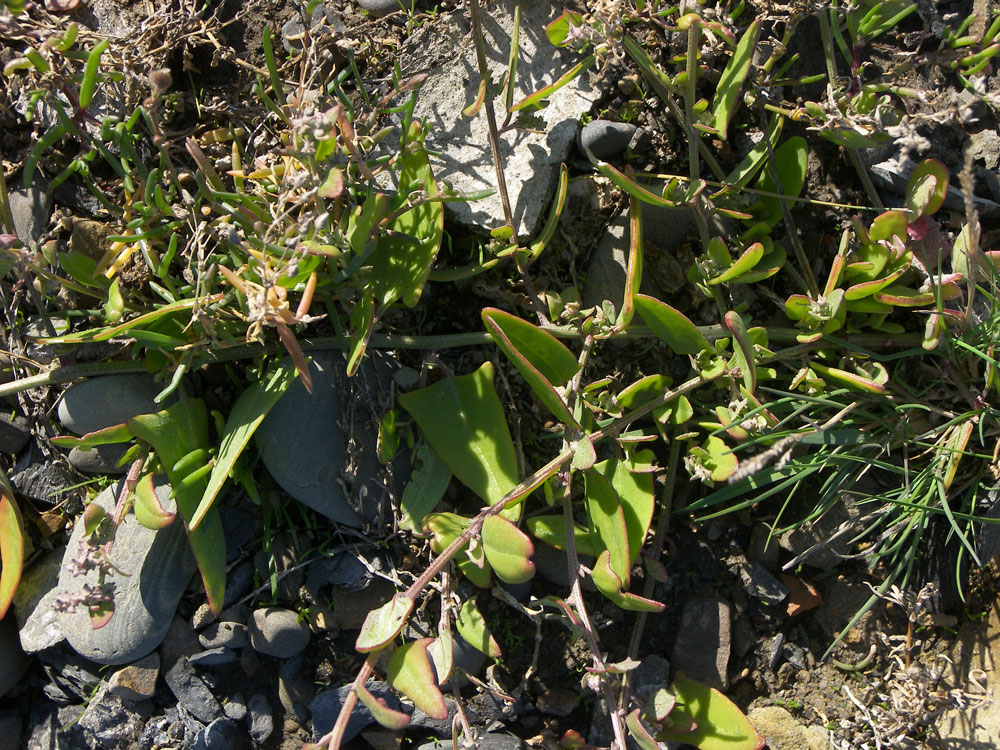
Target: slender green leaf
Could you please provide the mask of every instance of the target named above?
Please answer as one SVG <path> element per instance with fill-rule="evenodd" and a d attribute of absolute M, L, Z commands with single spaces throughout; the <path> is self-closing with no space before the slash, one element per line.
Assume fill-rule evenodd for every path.
<path fill-rule="evenodd" d="M 641 202 L 634 196 L 630 196 L 629 220 L 630 237 L 624 297 L 616 323 L 616 327 L 622 330 L 626 330 L 633 317 L 635 306 L 635 297 L 639 292 L 642 276 L 643 247 L 642 216 Z"/>
<path fill-rule="evenodd" d="M 769 154 L 768 143 L 772 149 L 776 146 L 783 128 L 785 118 L 775 113 L 770 122 L 768 133 L 760 141 L 729 174 L 724 181 L 726 185 L 738 190 L 746 187 L 765 162 Z"/>
<path fill-rule="evenodd" d="M 120 443 L 130 441 L 133 437 L 126 424 L 122 423 L 91 432 L 79 437 L 71 436 L 60 436 L 51 438 L 51 442 L 58 447 L 87 449 L 102 445 Z"/>
<path fill-rule="evenodd" d="M 45 344 L 60 344 L 102 342 L 118 337 L 135 336 L 139 331 L 134 330 L 141 326 L 151 323 L 171 314 L 177 312 L 204 306 L 208 303 L 218 301 L 223 295 L 219 294 L 206 297 L 185 299 L 162 307 L 115 326 L 88 330 L 66 335 L 47 338 L 43 337 L 33 338 L 37 342 Z"/>
<path fill-rule="evenodd" d="M 761 20 L 756 18 L 744 33 L 719 79 L 712 107 L 714 128 L 724 141 L 727 137 L 728 126 L 738 106 L 743 83 L 749 71 L 752 59 L 761 30 Z"/>
<path fill-rule="evenodd" d="M 529 255 L 532 260 L 537 259 L 554 236 L 560 220 L 568 192 L 568 171 L 566 165 L 562 162 L 557 184 L 556 193 L 552 201 L 546 222 L 535 241 L 529 246 Z"/>
<path fill-rule="evenodd" d="M 413 467 L 410 478 L 400 499 L 401 516 L 399 523 L 401 528 L 417 531 L 422 527 L 425 516 L 431 513 L 444 494 L 452 477 L 452 473 L 425 441 L 420 441 L 413 451 L 411 460 Z"/>
<path fill-rule="evenodd" d="M 654 298 L 639 294 L 635 296 L 636 308 L 643 320 L 653 333 L 667 343 L 675 353 L 683 355 L 694 355 L 710 348 L 710 344 L 698 328 L 689 319 L 676 309 Z"/>
<path fill-rule="evenodd" d="M 655 503 L 652 467 L 654 455 L 649 449 L 637 452 L 628 459 L 611 459 L 595 465 L 594 470 L 608 480 L 622 506 L 628 538 L 629 564 L 634 564 L 642 550 L 652 519 Z"/>
<path fill-rule="evenodd" d="M 609 557 L 609 565 L 621 583 L 621 587 L 627 588 L 629 580 L 630 556 L 628 536 L 623 508 L 616 493 L 607 479 L 599 473 L 592 470 L 585 472 L 585 499 L 593 545 L 596 549 L 608 551 Z"/>
<path fill-rule="evenodd" d="M 724 323 L 726 328 L 734 337 L 734 360 L 741 373 L 744 385 L 749 393 L 753 393 L 756 386 L 756 365 L 753 345 L 742 318 L 736 311 L 730 311 L 725 314 Z"/>
<path fill-rule="evenodd" d="M 796 136 L 786 141 L 774 151 L 774 166 L 781 184 L 780 190 L 772 177 L 770 169 L 765 169 L 758 181 L 758 189 L 769 192 L 779 193 L 792 198 L 797 197 L 804 185 L 808 162 L 808 148 L 804 138 Z M 761 199 L 764 210 L 763 220 L 774 223 L 782 218 L 780 199 L 776 197 L 766 197 Z"/>
<path fill-rule="evenodd" d="M 596 59 L 593 55 L 589 55 L 554 82 L 528 95 L 512 106 L 509 111 L 514 112 L 541 105 L 541 103 L 557 91 L 569 83 L 595 63 Z"/>

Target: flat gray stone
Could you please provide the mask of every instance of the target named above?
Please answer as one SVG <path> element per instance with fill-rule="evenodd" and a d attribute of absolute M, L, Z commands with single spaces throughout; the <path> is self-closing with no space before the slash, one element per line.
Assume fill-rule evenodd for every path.
<path fill-rule="evenodd" d="M 274 724 L 271 707 L 265 695 L 258 693 L 251 698 L 247 705 L 250 716 L 250 736 L 258 746 L 264 744 L 274 731 Z"/>
<path fill-rule="evenodd" d="M 387 358 L 368 355 L 356 376 L 347 379 L 343 357 L 338 353 L 323 351 L 311 353 L 310 371 L 314 392 L 309 394 L 298 378 L 288 389 L 254 433 L 262 461 L 276 482 L 292 497 L 337 523 L 357 527 L 377 517 L 385 505 L 386 487 L 391 491 L 404 472 L 401 468 L 407 457 L 401 451 L 393 461 L 391 469 L 379 464 L 376 449 L 377 433 L 372 427 L 381 416 L 382 383 L 391 380 Z M 355 457 L 352 476 L 344 475 L 351 454 Z"/>
<path fill-rule="evenodd" d="M 405 6 L 400 4 L 399 0 L 355 0 L 356 5 L 370 14 L 375 17 L 381 17 L 393 12 L 402 10 Z"/>
<path fill-rule="evenodd" d="M 244 624 L 230 621 L 221 621 L 210 624 L 199 635 L 199 641 L 204 648 L 211 648 L 226 647 L 232 649 L 244 648 L 249 642 L 247 628 Z"/>
<path fill-rule="evenodd" d="M 201 722 L 207 724 L 223 716 L 223 710 L 206 683 L 198 674 L 186 657 L 180 657 L 167 671 L 164 676 L 167 685 L 182 706 Z"/>
<path fill-rule="evenodd" d="M 432 127 L 426 144 L 441 155 L 430 157 L 436 179 L 449 181 L 461 193 L 496 189 L 496 175 L 490 149 L 485 112 L 467 118 L 460 111 L 476 99 L 481 79 L 465 7 L 444 17 L 445 22 L 426 26 L 411 37 L 408 49 L 419 54 L 420 66 L 431 73 L 420 92 L 414 111 L 415 118 L 428 118 Z M 589 83 L 589 73 L 585 73 L 549 97 L 549 105 L 538 113 L 538 134 L 513 129 L 500 136 L 500 146 L 516 233 L 523 238 L 536 234 L 548 209 L 560 164 L 566 161 L 576 136 L 580 117 L 590 110 L 600 93 Z M 492 78 L 499 82 L 508 61 L 515 4 L 521 5 L 521 49 L 518 63 L 516 101 L 559 78 L 579 61 L 575 53 L 554 47 L 540 31 L 562 11 L 562 0 L 518 3 L 513 0 L 499 0 L 483 8 L 482 25 Z M 505 223 L 500 197 L 496 194 L 480 201 L 446 203 L 446 207 L 460 223 L 482 229 L 492 229 Z M 495 99 L 498 121 L 504 118 L 502 98 Z"/>
<path fill-rule="evenodd" d="M 30 654 L 44 650 L 64 640 L 65 636 L 59 623 L 59 616 L 54 608 L 55 600 L 58 596 L 58 582 L 65 548 L 60 547 L 47 553 L 23 572 L 13 603 L 18 625 L 20 642 L 23 650 Z"/>
<path fill-rule="evenodd" d="M 0 414 L 0 453 L 5 453 L 13 455 L 19 453 L 27 444 L 31 437 L 31 426 L 23 416 L 17 416 L 12 419 L 8 413 Z"/>
<path fill-rule="evenodd" d="M 317 740 L 333 728 L 345 699 L 352 687 L 348 684 L 336 689 L 327 690 L 316 697 L 308 706 L 312 716 L 313 741 Z M 358 700 L 347 723 L 342 742 L 348 742 L 358 735 L 364 728 L 375 722 L 373 715 L 365 705 Z M 390 709 L 401 711 L 401 705 L 397 697 L 385 682 L 367 682 L 365 687 L 375 698 L 382 698 Z"/>
<path fill-rule="evenodd" d="M 9 191 L 8 197 L 11 214 L 14 221 L 15 232 L 24 245 L 29 247 L 38 243 L 49 222 L 51 211 L 52 198 L 51 193 L 47 188 L 47 181 L 36 175 L 27 189 L 20 188 Z"/>
<path fill-rule="evenodd" d="M 189 663 L 193 666 L 201 668 L 220 666 L 235 663 L 238 659 L 238 655 L 234 650 L 224 647 L 215 647 L 200 652 L 187 657 Z"/>
<path fill-rule="evenodd" d="M 154 695 L 160 668 L 160 656 L 154 652 L 139 661 L 124 667 L 113 674 L 108 684 L 108 690 L 110 694 L 129 701 L 139 701 L 149 699 Z"/>
<path fill-rule="evenodd" d="M 683 672 L 693 679 L 724 691 L 729 685 L 728 666 L 731 648 L 731 615 L 730 604 L 718 597 L 703 599 L 692 599 L 685 602 L 682 612 L 681 622 L 672 651 L 670 662 L 675 670 Z"/>
<path fill-rule="evenodd" d="M 770 605 L 777 605 L 784 601 L 789 595 L 789 589 L 757 561 L 752 561 L 749 566 L 742 567 L 740 572 L 744 587 L 748 594 Z"/>
<path fill-rule="evenodd" d="M 579 141 L 580 150 L 585 153 L 589 150 L 596 159 L 606 160 L 625 152 L 637 130 L 637 126 L 627 123 L 598 119 L 588 123 L 580 130 Z"/>
<path fill-rule="evenodd" d="M 250 642 L 254 649 L 260 653 L 279 658 L 289 658 L 301 652 L 308 644 L 310 636 L 309 629 L 305 622 L 300 622 L 296 613 L 287 609 L 274 607 L 256 610 L 252 615 L 248 627 Z"/>
<path fill-rule="evenodd" d="M 109 684 L 102 684 L 88 702 L 85 710 L 77 723 L 90 746 L 102 750 L 129 750 L 135 747 L 149 716 L 141 713 L 134 708 L 125 705 L 122 699 L 110 693 Z"/>
<path fill-rule="evenodd" d="M 114 573 L 110 579 L 115 583 L 114 614 L 105 626 L 94 630 L 85 607 L 59 614 L 59 623 L 71 646 L 81 655 L 101 664 L 124 664 L 136 661 L 157 648 L 166 634 L 177 606 L 196 567 L 182 523 L 178 521 L 159 531 L 150 530 L 138 523 L 133 514 L 128 514 L 117 531 L 110 552 L 111 561 L 128 577 Z M 97 570 L 74 577 L 67 565 L 79 552 L 84 535 L 84 525 L 78 522 L 67 546 L 59 581 L 59 594 L 70 595 L 80 592 L 85 584 L 97 584 Z M 109 515 L 113 513 L 118 485 L 101 492 L 95 500 Z M 168 499 L 169 487 L 161 482 L 157 487 L 157 493 L 166 508 L 173 510 L 176 503 Z"/>
<path fill-rule="evenodd" d="M 199 731 L 195 737 L 193 745 L 193 750 L 237 750 L 249 746 L 244 730 L 234 721 L 227 717 L 222 717 L 213 721 L 206 727 Z"/>
<path fill-rule="evenodd" d="M 73 385 L 67 389 L 59 403 L 57 412 L 59 420 L 63 426 L 79 435 L 126 422 L 137 415 L 157 412 L 167 407 L 168 403 L 156 404 L 153 399 L 163 390 L 164 385 L 157 384 L 151 376 L 140 373 L 106 375 L 89 379 Z"/>

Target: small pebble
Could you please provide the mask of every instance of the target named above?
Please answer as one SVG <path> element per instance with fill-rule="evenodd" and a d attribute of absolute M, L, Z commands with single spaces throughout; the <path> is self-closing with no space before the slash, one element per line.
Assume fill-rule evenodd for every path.
<path fill-rule="evenodd" d="M 219 666 L 236 662 L 238 658 L 237 654 L 233 649 L 222 647 L 208 649 L 188 657 L 189 663 L 199 668 Z"/>
<path fill-rule="evenodd" d="M 362 9 L 368 11 L 372 16 L 379 17 L 387 15 L 390 13 L 401 10 L 403 7 L 398 0 L 356 0 L 356 4 Z"/>
<path fill-rule="evenodd" d="M 583 127 L 579 136 L 579 147 L 585 154 L 588 148 L 595 158 L 603 160 L 616 156 L 625 151 L 637 130 L 636 126 L 628 123 L 614 122 L 606 120 L 593 120 Z"/>
<path fill-rule="evenodd" d="M 251 644 L 255 650 L 263 654 L 280 658 L 290 658 L 305 649 L 309 642 L 310 632 L 307 623 L 299 621 L 297 614 L 291 610 L 275 607 L 255 610 L 248 626 Z"/>
<path fill-rule="evenodd" d="M 243 648 L 249 643 L 249 639 L 246 626 L 236 622 L 223 621 L 210 624 L 199 635 L 199 641 L 204 648 L 209 649 L 223 647 L 234 649 Z"/>

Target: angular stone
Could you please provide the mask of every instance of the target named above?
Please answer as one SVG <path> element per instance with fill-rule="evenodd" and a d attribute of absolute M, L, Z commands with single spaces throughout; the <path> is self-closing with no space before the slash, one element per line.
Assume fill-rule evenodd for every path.
<path fill-rule="evenodd" d="M 58 581 L 63 559 L 64 549 L 60 547 L 47 553 L 32 566 L 23 572 L 14 600 L 14 611 L 17 616 L 21 646 L 26 653 L 35 653 L 51 647 L 64 640 L 65 636 L 59 623 L 58 614 L 54 608 L 55 601 L 58 596 Z"/>
<path fill-rule="evenodd" d="M 21 188 L 9 190 L 8 197 L 11 214 L 14 221 L 15 232 L 20 240 L 27 246 L 34 245 L 39 241 L 49 222 L 52 202 L 52 195 L 48 188 L 47 181 L 36 175 L 27 189 Z"/>
<path fill-rule="evenodd" d="M 197 673 L 186 657 L 180 657 L 167 671 L 164 676 L 167 685 L 182 706 L 201 722 L 207 724 L 223 716 L 222 708 L 203 679 Z"/>
<path fill-rule="evenodd" d="M 31 437 L 31 430 L 28 421 L 23 417 L 19 416 L 11 418 L 9 414 L 0 414 L 0 453 L 5 453 L 13 455 L 19 453 L 27 444 Z"/>
<path fill-rule="evenodd" d="M 166 407 L 170 403 L 156 404 L 154 400 L 164 386 L 155 382 L 151 376 L 140 373 L 108 375 L 92 378 L 73 385 L 65 391 L 59 403 L 57 412 L 59 420 L 63 426 L 79 435 L 126 422 L 133 417 L 142 414 L 154 413 Z"/>
<path fill-rule="evenodd" d="M 160 666 L 160 658 L 158 653 L 154 652 L 142 659 L 119 670 L 113 674 L 108 684 L 108 690 L 110 694 L 129 701 L 138 701 L 151 698 L 155 693 Z"/>
<path fill-rule="evenodd" d="M 102 664 L 127 664 L 146 656 L 160 644 L 166 634 L 177 606 L 196 567 L 183 526 L 179 521 L 159 531 L 150 530 L 139 524 L 134 515 L 128 514 L 116 532 L 109 556 L 116 567 L 128 576 L 113 574 L 115 613 L 105 626 L 94 630 L 85 607 L 78 607 L 75 612 L 61 612 L 59 623 L 73 649 L 87 658 Z M 84 541 L 84 525 L 78 522 L 67 546 L 59 582 L 59 594 L 71 596 L 81 591 L 84 584 L 96 585 L 97 571 L 74 577 L 68 563 L 77 556 Z M 103 491 L 95 500 L 109 515 L 113 514 L 118 490 L 117 485 Z M 168 499 L 169 487 L 161 482 L 156 492 L 166 508 L 173 510 L 175 503 Z"/>
<path fill-rule="evenodd" d="M 205 650 L 187 657 L 191 665 L 201 668 L 220 666 L 233 663 L 238 660 L 238 655 L 234 650 L 224 647 L 218 647 Z"/>
<path fill-rule="evenodd" d="M 243 729 L 234 721 L 227 717 L 222 717 L 215 720 L 198 732 L 194 739 L 193 750 L 238 750 L 249 747 L 249 743 Z"/>
<path fill-rule="evenodd" d="M 431 77 L 422 86 L 414 111 L 416 118 L 428 118 L 432 127 L 427 139 L 428 148 L 441 154 L 430 158 L 436 179 L 449 181 L 460 192 L 475 192 L 487 189 L 496 191 L 496 175 L 490 149 L 485 112 L 465 118 L 460 111 L 476 99 L 480 80 L 474 44 L 469 43 L 470 28 L 464 8 L 441 17 L 442 23 L 425 26 L 409 39 L 406 54 L 421 54 Z M 511 129 L 500 136 L 500 148 L 517 236 L 529 237 L 538 230 L 551 200 L 560 164 L 566 161 L 576 136 L 579 118 L 590 109 L 600 93 L 590 84 L 587 72 L 548 97 L 549 105 L 537 113 L 539 133 Z M 517 74 L 515 102 L 563 75 L 580 60 L 575 53 L 554 47 L 543 34 L 526 31 L 543 29 L 561 10 L 560 2 L 516 3 L 512 0 L 500 0 L 483 9 L 482 26 L 492 79 L 498 82 L 507 63 L 513 25 L 513 7 L 520 4 L 521 44 Z M 460 223 L 489 230 L 505 223 L 499 193 L 479 201 L 446 203 L 446 207 Z M 497 116 L 501 121 L 504 115 L 501 103 Z"/>
<path fill-rule="evenodd" d="M 740 571 L 744 586 L 748 594 L 770 605 L 778 605 L 788 597 L 789 591 L 787 587 L 758 562 L 754 561 L 748 566 L 742 567 Z"/>
<path fill-rule="evenodd" d="M 103 684 L 87 704 L 85 711 L 77 723 L 90 746 L 102 750 L 130 750 L 135 747 L 149 716 L 150 711 L 141 712 L 132 707 L 127 707 L 120 698 L 109 693 L 109 684 Z"/>
<path fill-rule="evenodd" d="M 791 713 L 779 706 L 768 706 L 752 709 L 747 716 L 760 734 L 767 739 L 767 747 L 773 750 L 825 750 L 830 747 L 829 733 L 820 726 L 807 727 L 799 723 Z"/>
<path fill-rule="evenodd" d="M 693 679 L 724 691 L 729 686 L 728 665 L 731 648 L 731 615 L 729 603 L 717 597 L 705 599 L 691 599 L 684 603 L 680 625 L 673 648 L 670 661 L 675 670 L 683 672 Z"/>
<path fill-rule="evenodd" d="M 257 746 L 265 743 L 271 735 L 274 729 L 274 725 L 271 707 L 265 695 L 258 693 L 251 698 L 247 705 L 250 716 L 250 735 Z"/>
<path fill-rule="evenodd" d="M 345 699 L 352 686 L 348 684 L 336 689 L 324 691 L 311 702 L 309 707 L 312 717 L 313 731 L 313 741 L 317 740 L 333 728 Z M 342 742 L 348 742 L 359 734 L 361 730 L 375 722 L 374 718 L 369 709 L 358 700 L 347 723 Z M 400 702 L 394 693 L 385 682 L 366 682 L 366 687 L 373 696 L 384 700 L 389 708 L 397 711 L 401 710 Z"/>

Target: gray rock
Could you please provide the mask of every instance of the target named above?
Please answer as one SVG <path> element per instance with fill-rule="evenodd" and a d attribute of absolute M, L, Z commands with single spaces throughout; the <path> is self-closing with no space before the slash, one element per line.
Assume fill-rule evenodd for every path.
<path fill-rule="evenodd" d="M 223 716 L 222 708 L 205 682 L 190 663 L 186 657 L 180 657 L 166 672 L 164 676 L 167 685 L 182 706 L 201 722 L 207 724 Z"/>
<path fill-rule="evenodd" d="M 355 0 L 358 7 L 366 11 L 371 15 L 377 17 L 381 17 L 408 7 L 408 3 L 402 3 L 398 0 Z"/>
<path fill-rule="evenodd" d="M 740 569 L 740 573 L 745 589 L 749 595 L 758 599 L 770 605 L 778 605 L 788 597 L 789 591 L 787 587 L 757 561 L 752 561 L 749 566 L 745 566 Z"/>
<path fill-rule="evenodd" d="M 302 724 L 308 717 L 308 706 L 315 696 L 316 688 L 314 682 L 308 678 L 309 672 L 304 656 L 300 655 L 283 662 L 279 671 L 278 696 L 283 708 L 290 714 L 295 715 Z"/>
<path fill-rule="evenodd" d="M 175 615 L 172 619 L 167 631 L 160 645 L 159 650 L 162 661 L 165 665 L 171 665 L 179 658 L 193 655 L 202 649 L 196 635 L 192 630 L 190 625 L 183 619 Z"/>
<path fill-rule="evenodd" d="M 831 746 L 829 732 L 820 726 L 804 726 L 787 710 L 779 706 L 765 706 L 752 709 L 748 714 L 748 718 L 757 730 L 767 741 L 767 747 L 773 750 L 825 750 Z"/>
<path fill-rule="evenodd" d="M 311 702 L 309 708 L 312 716 L 313 740 L 317 740 L 333 728 L 345 699 L 352 687 L 348 684 L 336 689 L 324 691 Z M 347 724 L 342 742 L 348 742 L 359 734 L 366 727 L 375 722 L 374 718 L 368 708 L 358 701 L 355 705 Z M 400 702 L 385 682 L 367 682 L 365 686 L 374 697 L 384 699 L 388 707 L 397 711 L 401 710 Z"/>
<path fill-rule="evenodd" d="M 139 701 L 152 698 L 155 693 L 160 667 L 160 655 L 154 652 L 144 658 L 115 672 L 108 683 L 108 692 L 112 695 L 130 701 Z"/>
<path fill-rule="evenodd" d="M 36 175 L 27 189 L 20 188 L 9 191 L 8 197 L 11 214 L 14 221 L 15 232 L 24 244 L 29 247 L 38 243 L 49 222 L 51 211 L 52 196 L 48 188 L 47 181 Z"/>
<path fill-rule="evenodd" d="M 236 693 L 223 705 L 223 709 L 227 717 L 237 722 L 241 722 L 246 718 L 248 711 L 247 706 L 241 694 Z"/>
<path fill-rule="evenodd" d="M 681 620 L 670 660 L 675 670 L 683 672 L 693 679 L 724 691 L 729 685 L 728 665 L 731 648 L 731 616 L 730 605 L 720 598 L 691 599 L 684 603 Z"/>
<path fill-rule="evenodd" d="M 496 732 L 498 733 L 488 733 L 479 737 L 475 745 L 478 750 L 520 750 L 524 747 L 524 743 L 518 738 L 512 735 Z M 446 746 L 442 744 L 440 740 L 432 740 L 417 746 L 417 750 L 442 750 Z"/>
<path fill-rule="evenodd" d="M 588 150 L 596 159 L 605 160 L 614 157 L 624 152 L 638 129 L 634 124 L 597 119 L 588 123 L 581 129 L 578 140 L 579 149 L 586 154 Z"/>
<path fill-rule="evenodd" d="M 332 558 L 328 557 L 316 560 L 309 565 L 306 577 L 306 587 L 310 592 L 318 591 L 324 587 L 330 585 L 355 590 L 359 590 L 365 587 L 372 578 L 372 574 L 359 560 L 355 553 L 341 553 Z"/>
<path fill-rule="evenodd" d="M 199 634 L 199 641 L 204 648 L 211 648 L 226 647 L 232 649 L 243 648 L 249 643 L 249 639 L 246 626 L 238 622 L 226 621 L 213 623 Z"/>
<path fill-rule="evenodd" d="M 968 136 L 973 158 L 982 161 L 988 170 L 995 171 L 1000 165 L 1000 137 L 995 130 L 986 129 Z"/>
<path fill-rule="evenodd" d="M 128 465 L 119 466 L 118 462 L 129 448 L 129 444 L 109 444 L 94 447 L 86 450 L 76 447 L 72 448 L 68 455 L 69 462 L 77 470 L 84 473 L 114 476 L 127 474 Z"/>
<path fill-rule="evenodd" d="M 344 32 L 346 27 L 338 14 L 326 3 L 321 3 L 314 9 L 310 18 L 310 36 L 314 39 L 325 34 Z M 305 34 L 305 28 L 300 14 L 296 14 L 283 25 L 281 31 L 282 43 L 286 50 L 293 53 L 302 50 Z"/>
<path fill-rule="evenodd" d="M 101 686 L 88 703 L 86 708 L 77 723 L 90 745 L 101 750 L 129 750 L 135 746 L 149 717 L 148 709 L 146 715 L 126 706 L 121 699 L 108 693 L 110 687 L 106 684 Z"/>
<path fill-rule="evenodd" d="M 19 635 L 22 649 L 29 654 L 47 649 L 64 640 L 65 636 L 59 623 L 58 613 L 54 609 L 55 600 L 58 596 L 58 581 L 64 552 L 64 548 L 57 548 L 44 554 L 41 558 L 23 572 L 13 603 L 19 627 Z"/>
<path fill-rule="evenodd" d="M 277 598 L 282 601 L 292 601 L 298 598 L 298 592 L 305 579 L 306 571 L 299 566 L 299 555 L 294 543 L 294 537 L 289 533 L 278 533 L 270 542 L 270 550 L 261 549 L 258 553 L 254 555 L 253 563 L 262 581 L 268 581 L 270 577 L 272 560 L 277 578 Z"/>
<path fill-rule="evenodd" d="M 348 383 L 342 357 L 332 352 L 315 352 L 310 365 L 314 394 L 308 394 L 300 380 L 295 381 L 268 414 L 254 435 L 262 460 L 276 482 L 294 498 L 337 523 L 357 527 L 377 516 L 384 504 L 385 487 L 395 487 L 394 475 L 399 475 L 402 452 L 394 461 L 392 470 L 379 464 L 375 449 L 377 434 L 371 427 L 382 415 L 375 409 L 380 400 L 379 369 L 388 369 L 383 358 L 376 367 L 374 357 L 367 356 L 358 373 Z M 355 476 L 345 477 L 344 473 L 348 458 L 348 436 L 356 447 L 357 468 Z M 343 486 L 345 482 L 353 503 L 348 501 Z"/>
<path fill-rule="evenodd" d="M 249 618 L 251 610 L 248 605 L 240 603 L 228 607 L 221 612 L 219 618 L 219 622 L 232 622 L 245 624 Z M 227 593 L 229 586 L 227 580 Z"/>
<path fill-rule="evenodd" d="M 218 647 L 205 650 L 187 657 L 190 664 L 202 668 L 220 666 L 233 663 L 238 660 L 238 655 L 233 649 L 222 647 Z"/>
<path fill-rule="evenodd" d="M 431 77 L 423 84 L 413 116 L 430 120 L 431 128 L 426 141 L 429 149 L 440 154 L 430 158 L 436 179 L 450 182 L 456 190 L 469 193 L 497 187 L 484 113 L 464 118 L 460 111 L 476 98 L 480 80 L 474 45 L 468 43 L 470 29 L 464 8 L 441 18 L 441 24 L 427 25 L 411 37 L 404 52 L 422 58 Z M 553 192 L 560 164 L 566 161 L 575 139 L 580 116 L 589 111 L 599 94 L 586 73 L 551 95 L 548 106 L 537 114 L 537 133 L 514 129 L 500 136 L 500 147 L 516 233 L 521 239 L 533 235 L 544 220 Z M 525 33 L 527 29 L 543 29 L 558 12 L 557 5 L 549 2 L 520 3 L 521 43 L 515 102 L 535 91 L 544 82 L 553 82 L 576 63 L 576 53 L 552 46 L 543 34 Z M 482 24 L 492 78 L 499 81 L 506 64 L 511 38 L 515 0 L 499 0 L 484 8 Z M 482 200 L 446 203 L 446 208 L 460 223 L 481 229 L 501 226 L 505 221 L 498 193 Z"/>
<path fill-rule="evenodd" d="M 0 697 L 5 695 L 16 687 L 27 668 L 29 661 L 22 650 L 18 635 L 16 621 L 12 612 L 8 612 L 0 623 Z"/>
<path fill-rule="evenodd" d="M 249 746 L 245 732 L 236 722 L 226 716 L 213 721 L 196 734 L 193 744 L 193 750 L 238 750 Z"/>
<path fill-rule="evenodd" d="M 101 681 L 92 663 L 67 649 L 55 649 L 38 655 L 49 683 L 44 687 L 47 694 L 63 704 L 70 703 L 77 704 L 85 702 L 92 696 Z"/>
<path fill-rule="evenodd" d="M 59 403 L 57 414 L 63 426 L 79 435 L 126 422 L 133 417 L 142 414 L 154 413 L 166 407 L 169 403 L 157 404 L 153 400 L 165 386 L 156 383 L 151 376 L 140 373 L 104 375 L 69 386 Z"/>
<path fill-rule="evenodd" d="M 11 418 L 9 414 L 4 413 L 0 415 L 0 453 L 17 454 L 26 446 L 31 437 L 30 425 L 24 417 L 18 416 Z"/>
<path fill-rule="evenodd" d="M 230 608 L 250 593 L 253 587 L 255 567 L 248 561 L 233 568 L 227 575 L 226 590 L 223 604 L 225 608 Z M 229 549 L 227 540 L 227 550 Z"/>
<path fill-rule="evenodd" d="M 9 743 L 9 747 L 13 748 L 17 748 L 21 747 L 21 740 L 23 727 L 21 714 L 17 710 L 11 709 L 0 711 L 0 737 L 3 737 L 5 742 Z"/>
<path fill-rule="evenodd" d="M 265 743 L 271 735 L 274 729 L 274 725 L 271 707 L 265 695 L 258 693 L 251 698 L 247 705 L 250 717 L 250 735 L 257 746 Z"/>
<path fill-rule="evenodd" d="M 21 454 L 13 472 L 9 476 L 12 486 L 21 494 L 45 506 L 55 505 L 58 500 L 67 498 L 66 493 L 79 485 L 79 476 L 69 469 L 63 462 L 41 459 L 34 449 Z"/>
<path fill-rule="evenodd" d="M 860 526 L 860 512 L 848 493 L 843 493 L 827 511 L 813 521 L 806 522 L 782 535 L 779 541 L 781 548 L 791 553 L 796 560 L 826 572 L 831 571 L 842 562 L 843 558 L 851 553 L 851 540 Z"/>
<path fill-rule="evenodd" d="M 191 620 L 191 628 L 197 631 L 206 627 L 211 623 L 216 620 L 216 618 L 207 602 L 203 602 L 198 607 L 193 614 Z"/>
<path fill-rule="evenodd" d="M 183 526 L 179 521 L 159 531 L 147 530 L 129 513 L 118 528 L 109 554 L 116 567 L 128 576 L 113 574 L 115 613 L 106 625 L 94 630 L 85 607 L 78 607 L 76 611 L 60 613 L 59 623 L 71 646 L 82 656 L 102 664 L 126 664 L 144 657 L 158 646 L 166 634 L 179 601 L 196 567 Z M 97 570 L 74 577 L 69 564 L 79 553 L 84 535 L 84 525 L 78 522 L 67 546 L 59 582 L 60 595 L 72 596 L 83 591 L 83 586 L 97 584 Z M 113 512 L 118 489 L 117 485 L 103 491 L 95 500 L 109 515 Z M 169 487 L 160 481 L 156 491 L 165 507 L 171 510 L 176 506 L 169 498 Z"/>
<path fill-rule="evenodd" d="M 287 609 L 274 607 L 256 610 L 251 617 L 248 627 L 250 642 L 254 649 L 260 653 L 279 658 L 289 658 L 301 652 L 308 644 L 310 636 L 309 628 L 304 622 L 300 622 L 296 613 Z"/>
<path fill-rule="evenodd" d="M 414 708 L 411 714 L 409 729 L 424 729 L 441 738 L 450 739 L 452 735 L 452 729 L 458 709 L 453 698 L 445 696 L 444 700 L 448 714 L 445 719 L 435 719 L 430 717 L 419 708 Z M 471 724 L 475 725 L 479 723 L 478 713 L 470 707 L 466 706 L 465 713 Z"/>

